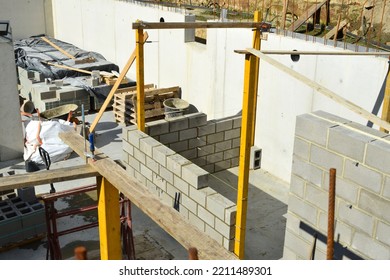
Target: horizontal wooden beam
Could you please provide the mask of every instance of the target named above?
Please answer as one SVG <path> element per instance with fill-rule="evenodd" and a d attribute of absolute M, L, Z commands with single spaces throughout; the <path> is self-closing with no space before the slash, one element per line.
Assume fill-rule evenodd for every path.
<path fill-rule="evenodd" d="M 261 22 L 148 22 L 140 21 L 132 24 L 132 29 L 187 29 L 208 28 L 260 28 L 262 24 Z"/>
<path fill-rule="evenodd" d="M 200 231 L 194 226 L 189 223 L 184 217 L 171 206 L 166 205 L 156 196 L 149 191 L 146 186 L 141 184 L 114 161 L 96 149 L 95 153 L 96 157 L 96 161 L 91 164 L 100 174 L 128 198 L 130 199 L 131 203 L 135 205 L 159 225 L 163 229 L 180 243 L 184 248 L 188 249 L 193 246 L 198 249 L 200 259 L 214 259 L 218 260 L 231 259 L 238 259 L 235 255 L 227 250 L 206 234 Z M 82 137 L 74 131 L 64 133 L 60 133 L 60 138 L 78 154 L 82 157 L 84 156 L 84 141 Z"/>
<path fill-rule="evenodd" d="M 342 52 L 338 51 L 334 52 L 320 51 L 300 51 L 278 50 L 261 50 L 261 54 L 262 53 L 266 55 L 320 55 L 341 56 L 390 56 L 390 52 Z M 246 50 L 234 50 L 235 53 L 242 54 L 250 54 L 250 52 Z"/>
<path fill-rule="evenodd" d="M 10 190 L 15 189 L 31 186 L 46 184 L 55 183 L 66 181 L 86 178 L 99 176 L 99 174 L 94 168 L 89 165 L 82 165 L 80 166 L 76 166 L 64 168 L 49 170 L 44 170 L 31 173 L 13 175 L 4 177 L 0 177 L 0 191 Z"/>
<path fill-rule="evenodd" d="M 373 114 L 369 112 L 357 105 L 349 101 L 337 94 L 314 81 L 295 71 L 261 52 L 252 48 L 249 48 L 248 51 L 262 60 L 268 63 L 282 71 L 298 80 L 308 86 L 312 88 L 317 92 L 331 99 L 337 103 L 349 109 L 355 113 L 361 116 L 375 124 L 388 130 L 390 130 L 390 122 L 385 121 Z"/>

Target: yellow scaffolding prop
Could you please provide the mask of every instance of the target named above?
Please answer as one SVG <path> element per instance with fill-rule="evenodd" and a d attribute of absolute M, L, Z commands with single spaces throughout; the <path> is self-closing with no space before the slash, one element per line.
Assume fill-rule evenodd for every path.
<path fill-rule="evenodd" d="M 389 58 L 389 69 L 387 74 L 385 91 L 384 96 L 382 110 L 382 120 L 389 122 L 390 122 L 390 56 Z M 382 127 L 381 126 L 380 130 L 385 132 L 388 133 L 389 131 Z"/>

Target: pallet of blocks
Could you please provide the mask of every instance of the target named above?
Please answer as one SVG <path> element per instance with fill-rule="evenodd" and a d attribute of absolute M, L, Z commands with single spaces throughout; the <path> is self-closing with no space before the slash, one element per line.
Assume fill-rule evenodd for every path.
<path fill-rule="evenodd" d="M 165 111 L 163 103 L 166 99 L 173 98 L 181 98 L 181 88 L 177 86 L 166 88 L 154 88 L 153 84 L 145 85 L 145 98 L 144 102 L 145 118 L 145 122 L 161 119 L 165 118 Z M 114 96 L 114 100 L 113 109 L 115 117 L 117 123 L 122 123 L 126 125 L 136 124 L 137 106 L 137 100 L 136 87 L 128 87 L 130 88 L 119 89 Z"/>

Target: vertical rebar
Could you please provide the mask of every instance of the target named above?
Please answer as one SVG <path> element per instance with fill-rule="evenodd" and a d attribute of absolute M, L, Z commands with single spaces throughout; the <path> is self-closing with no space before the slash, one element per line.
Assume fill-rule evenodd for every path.
<path fill-rule="evenodd" d="M 329 180 L 329 188 L 328 209 L 328 220 L 327 241 L 327 260 L 333 260 L 334 250 L 334 225 L 335 199 L 336 177 L 336 171 L 335 167 L 330 169 Z"/>

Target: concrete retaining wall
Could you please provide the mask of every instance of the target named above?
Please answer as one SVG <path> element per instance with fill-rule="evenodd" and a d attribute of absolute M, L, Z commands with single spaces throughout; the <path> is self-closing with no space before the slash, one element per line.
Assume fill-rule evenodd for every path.
<path fill-rule="evenodd" d="M 329 168 L 337 168 L 336 190 L 335 235 L 336 242 L 335 251 L 335 259 L 390 259 L 390 170 L 389 166 L 390 154 L 390 135 L 321 111 L 311 114 L 306 114 L 297 117 L 293 160 L 284 251 L 284 259 L 308 259 L 311 251 L 315 233 L 319 234 L 315 254 L 316 259 L 326 259 L 326 249 L 329 176 Z"/>
<path fill-rule="evenodd" d="M 162 120 L 148 123 L 146 130 L 150 135 L 137 130 L 135 126 L 123 128 L 123 137 L 124 161 L 126 166 L 126 170 L 166 204 L 176 208 L 192 224 L 212 237 L 227 249 L 232 251 L 234 242 L 236 206 L 234 203 L 212 189 L 208 182 L 209 172 L 194 163 L 200 162 L 211 171 L 226 169 L 232 167 L 232 159 L 235 158 L 234 163 L 238 160 L 236 156 L 230 157 L 235 148 L 231 148 L 239 121 L 239 117 L 217 121 L 207 122 L 205 114 L 196 113 L 174 118 L 170 121 Z M 210 154 L 207 154 L 204 147 L 210 147 Z M 222 164 L 225 152 L 226 164 Z"/>

